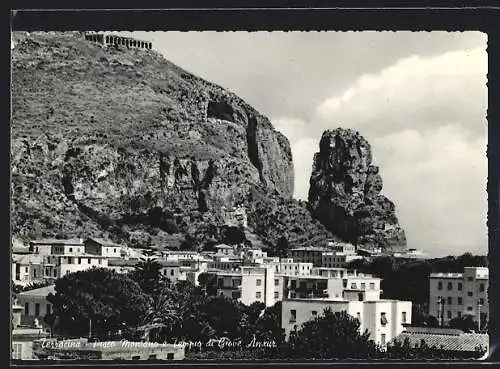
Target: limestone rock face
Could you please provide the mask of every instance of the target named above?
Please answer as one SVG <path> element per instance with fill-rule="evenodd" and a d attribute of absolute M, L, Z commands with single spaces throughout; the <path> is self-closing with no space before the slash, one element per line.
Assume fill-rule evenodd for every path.
<path fill-rule="evenodd" d="M 290 209 L 297 209 L 303 223 L 313 222 L 311 233 L 333 236 L 292 198 L 294 178 L 291 150 L 287 138 L 273 128 L 269 120 L 231 92 L 186 72 L 153 50 L 129 49 L 123 46 L 107 47 L 85 40 L 82 33 L 34 32 L 15 36 L 16 46 L 12 51 L 12 230 L 15 235 L 26 238 L 49 237 L 108 237 L 134 245 L 168 247 L 188 239 L 200 246 L 210 240 L 217 241 L 226 218 L 221 209 L 231 209 L 241 206 L 248 212 L 250 230 L 271 245 L 280 237 L 294 232 L 295 219 L 267 221 L 255 214 L 259 210 L 250 193 L 257 191 L 264 197 L 280 199 L 270 203 L 287 203 Z"/>
<path fill-rule="evenodd" d="M 312 213 L 325 227 L 338 236 L 345 240 L 368 248 L 397 249 L 406 247 L 406 240 L 404 232 L 399 225 L 395 210 L 395 205 L 386 197 L 381 195 L 382 185 L 382 178 L 379 173 L 379 167 L 372 165 L 372 154 L 370 144 L 358 132 L 348 129 L 325 130 L 320 140 L 319 151 L 314 155 L 308 200 Z"/>

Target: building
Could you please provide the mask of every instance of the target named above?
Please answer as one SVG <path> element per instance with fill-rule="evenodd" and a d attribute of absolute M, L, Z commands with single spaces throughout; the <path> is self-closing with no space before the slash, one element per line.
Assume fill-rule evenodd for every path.
<path fill-rule="evenodd" d="M 109 258 L 120 258 L 122 255 L 122 246 L 111 241 L 100 238 L 88 238 L 84 243 L 85 249 L 85 253 L 95 255 L 103 256 Z"/>
<path fill-rule="evenodd" d="M 331 299 L 295 299 L 283 300 L 282 305 L 282 327 L 288 340 L 290 332 L 296 328 L 299 329 L 302 324 L 323 314 L 325 309 L 330 309 L 334 312 L 340 312 L 345 311 L 360 322 L 360 332 L 367 330 L 370 334 L 370 338 L 374 340 L 377 344 L 384 346 L 403 331 L 405 325 L 411 323 L 412 302 L 408 301 L 386 300 L 367 300 L 359 301 L 356 295 L 343 298 Z"/>
<path fill-rule="evenodd" d="M 44 256 L 37 254 L 12 254 L 11 266 L 12 270 L 12 279 L 15 284 L 25 286 L 32 282 L 39 282 L 51 277 L 45 274 L 45 269 L 43 268 Z"/>
<path fill-rule="evenodd" d="M 49 255 L 55 253 L 75 254 L 81 253 L 85 253 L 85 249 L 83 239 L 43 239 L 41 240 L 34 240 L 29 242 L 29 251 L 33 253 L 45 255 Z"/>
<path fill-rule="evenodd" d="M 81 254 L 69 253 L 64 253 L 65 249 L 58 249 L 59 253 L 54 253 L 45 257 L 44 267 L 47 275 L 52 274 L 54 278 L 60 278 L 68 274 L 93 268 L 107 268 L 108 264 L 108 258 L 104 256 L 83 253 Z"/>
<path fill-rule="evenodd" d="M 324 252 L 328 252 L 329 249 L 321 247 L 301 247 L 299 248 L 295 248 L 290 250 L 290 255 L 293 260 L 297 262 L 312 263 L 316 267 L 322 267 L 322 257 Z"/>
<path fill-rule="evenodd" d="M 127 273 L 133 271 L 138 263 L 140 262 L 140 260 L 134 259 L 127 259 L 113 258 L 108 260 L 108 268 L 118 273 Z"/>
<path fill-rule="evenodd" d="M 12 340 L 11 353 L 11 358 L 14 360 L 31 360 L 36 358 L 33 355 L 33 343 L 35 340 L 47 337 L 49 334 L 43 330 L 43 327 L 38 324 L 24 325 L 21 322 L 21 316 L 24 308 L 16 303 L 12 307 L 12 327 L 11 336 Z"/>
<path fill-rule="evenodd" d="M 330 252 L 323 252 L 322 257 L 322 262 L 321 264 L 323 267 L 340 268 L 346 267 L 348 263 L 358 259 L 363 259 L 363 257 L 355 254 L 356 253 L 347 253 L 336 251 Z"/>
<path fill-rule="evenodd" d="M 20 313 L 20 323 L 24 325 L 32 326 L 35 322 L 36 319 L 41 326 L 48 327 L 44 321 L 44 317 L 52 312 L 52 304 L 47 301 L 47 297 L 50 293 L 55 294 L 55 285 L 51 285 L 23 292 L 17 293 L 17 303 L 24 309 Z"/>
<path fill-rule="evenodd" d="M 42 339 L 35 341 L 33 349 L 34 355 L 39 359 L 46 359 L 50 358 L 58 360 L 70 359 L 73 360 L 183 360 L 185 357 L 185 345 L 153 343 L 146 342 L 122 341 L 89 342 L 87 339 L 80 339 L 59 341 L 54 339 Z"/>
<path fill-rule="evenodd" d="M 217 288 L 218 294 L 237 300 L 248 306 L 255 302 L 261 302 L 269 306 L 273 306 L 275 302 L 282 299 L 282 284 L 278 275 L 276 277 L 274 265 L 266 265 L 264 266 L 243 266 L 236 270 L 231 271 L 219 270 L 208 270 L 208 273 L 216 276 L 217 280 Z"/>
<path fill-rule="evenodd" d="M 442 325 L 446 325 L 451 319 L 467 315 L 471 315 L 477 323 L 484 327 L 489 317 L 488 290 L 489 272 L 487 267 L 465 267 L 463 273 L 431 273 L 429 279 L 429 314 L 436 317 Z"/>
<path fill-rule="evenodd" d="M 450 353 L 457 357 L 473 357 L 477 355 L 487 353 L 489 346 L 489 337 L 487 334 L 471 333 L 464 333 L 463 331 L 455 329 L 445 329 L 425 327 L 406 327 L 404 331 L 397 336 L 391 341 L 390 346 L 398 343 L 403 344 L 407 339 L 410 347 L 418 349 L 421 345 L 423 341 L 430 348 L 434 348 L 444 352 Z"/>

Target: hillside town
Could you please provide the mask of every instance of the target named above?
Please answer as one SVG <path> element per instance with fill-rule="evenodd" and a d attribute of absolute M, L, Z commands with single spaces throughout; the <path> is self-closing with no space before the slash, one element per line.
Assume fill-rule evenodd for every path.
<path fill-rule="evenodd" d="M 26 246 L 14 245 L 12 256 L 12 279 L 15 286 L 27 286 L 40 283 L 43 287 L 26 290 L 17 294 L 14 306 L 13 358 L 18 359 L 33 359 L 33 344 L 39 345 L 39 340 L 50 340 L 51 328 L 43 319 L 52 312 L 52 305 L 46 300 L 49 293 L 55 294 L 55 281 L 72 273 L 103 267 L 120 274 L 132 272 L 137 265 L 145 260 L 153 260 L 161 266 L 160 273 L 173 282 L 184 281 L 200 286 L 200 274 L 211 276 L 216 282 L 217 295 L 249 305 L 259 301 L 269 308 L 281 301 L 281 325 L 286 337 L 304 323 L 321 315 L 326 308 L 335 312 L 346 312 L 360 322 L 359 332 L 367 330 L 375 343 L 383 347 L 402 339 L 425 335 L 438 347 L 447 345 L 451 337 L 476 341 L 475 348 L 487 346 L 487 335 L 475 332 L 469 333 L 444 328 L 451 319 L 470 314 L 479 325 L 488 318 L 488 269 L 483 267 L 466 267 L 463 273 L 432 273 L 429 277 L 429 312 L 438 319 L 440 328 L 412 327 L 412 301 L 401 301 L 382 298 L 381 278 L 346 268 L 352 260 L 373 259 L 382 256 L 382 251 L 359 250 L 353 245 L 331 241 L 322 247 L 293 248 L 289 251 L 290 257 L 269 256 L 261 249 L 233 245 L 219 244 L 210 252 L 168 250 L 158 251 L 136 249 L 104 239 L 90 238 L 86 239 L 45 239 L 33 240 Z M 390 255 L 397 262 L 425 257 L 415 249 Z M 168 345 L 160 349 L 171 357 L 183 358 L 180 348 Z M 118 352 L 129 359 L 136 350 L 129 353 Z"/>

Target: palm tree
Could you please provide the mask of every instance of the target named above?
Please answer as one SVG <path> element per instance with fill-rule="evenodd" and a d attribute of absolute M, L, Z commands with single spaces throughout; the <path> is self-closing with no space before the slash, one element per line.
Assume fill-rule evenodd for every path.
<path fill-rule="evenodd" d="M 180 315 L 181 308 L 179 303 L 174 301 L 168 294 L 161 294 L 151 305 L 144 318 L 144 325 L 140 327 L 145 331 L 145 339 L 148 341 L 162 341 L 168 333 L 171 333 L 176 325 L 182 325 L 182 319 Z"/>

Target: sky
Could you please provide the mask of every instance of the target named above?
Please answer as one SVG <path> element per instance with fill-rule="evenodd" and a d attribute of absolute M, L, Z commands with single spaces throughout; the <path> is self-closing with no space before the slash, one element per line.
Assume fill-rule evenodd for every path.
<path fill-rule="evenodd" d="M 313 159 L 323 130 L 340 127 L 356 129 L 371 143 L 375 165 L 379 165 L 384 184 L 382 193 L 394 202 L 400 223 L 405 230 L 409 247 L 417 248 L 433 257 L 469 252 L 487 254 L 487 162 L 486 155 L 487 133 L 487 35 L 479 32 L 362 32 L 134 32 L 125 34 L 153 42 L 153 48 L 184 69 L 233 91 L 270 119 L 275 128 L 287 136 L 291 144 L 295 170 L 295 198 L 306 200 Z"/>

